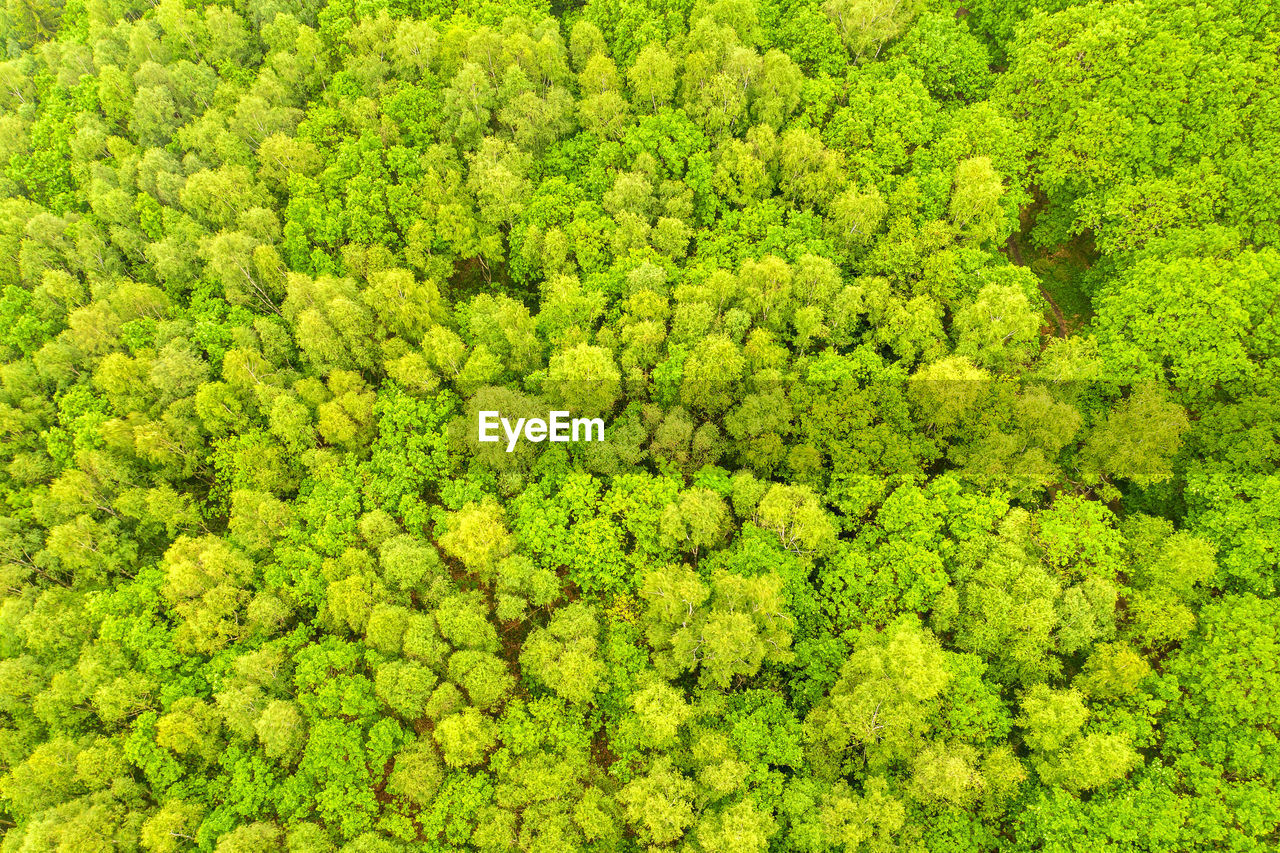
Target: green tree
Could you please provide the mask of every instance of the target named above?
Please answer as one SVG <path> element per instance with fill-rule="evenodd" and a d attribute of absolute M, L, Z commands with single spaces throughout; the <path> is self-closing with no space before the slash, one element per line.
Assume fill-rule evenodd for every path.
<path fill-rule="evenodd" d="M 604 664 L 598 656 L 599 625 L 592 610 L 578 601 L 557 610 L 546 627 L 535 629 L 524 642 L 521 653 L 521 663 L 523 668 L 569 702 L 588 702 L 598 687 L 605 670 Z"/>

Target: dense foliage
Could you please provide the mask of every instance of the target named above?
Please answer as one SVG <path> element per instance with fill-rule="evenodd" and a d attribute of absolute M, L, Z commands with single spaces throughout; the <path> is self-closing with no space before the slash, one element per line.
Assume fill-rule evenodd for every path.
<path fill-rule="evenodd" d="M 1099 0 L 587 0 L 585 5 L 429 0 L 8 0 L 0 16 L 0 596 L 0 851 L 303 852 L 486 851 L 1250 851 L 1280 846 L 1280 67 L 1280 16 L 1274 3 Z M 607 421 L 605 442 L 479 444 L 477 412 L 543 417 L 552 407 Z"/>

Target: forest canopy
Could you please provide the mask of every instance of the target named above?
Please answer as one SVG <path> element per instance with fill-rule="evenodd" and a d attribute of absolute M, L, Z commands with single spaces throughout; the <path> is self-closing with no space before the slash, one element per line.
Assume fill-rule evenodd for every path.
<path fill-rule="evenodd" d="M 1274 3 L 1173 0 L 588 0 L 584 3 L 481 0 L 6 0 L 0 17 L 0 853 L 408 853 L 875 853 L 879 851 L 1255 851 L 1280 847 L 1280 13 Z M 554 409 L 606 423 L 604 441 L 481 443 L 479 413 L 541 419 Z"/>

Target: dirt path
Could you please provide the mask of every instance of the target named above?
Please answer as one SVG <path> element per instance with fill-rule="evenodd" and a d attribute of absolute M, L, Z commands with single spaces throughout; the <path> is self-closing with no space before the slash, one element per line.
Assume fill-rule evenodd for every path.
<path fill-rule="evenodd" d="M 1064 338 L 1068 336 L 1068 330 L 1064 315 L 1050 294 L 1043 285 L 1039 284 L 1039 291 L 1049 305 L 1059 328 L 1059 336 Z M 1011 234 L 1006 243 L 1006 252 L 1015 265 L 1022 266 L 1027 266 L 1023 258 L 1017 234 Z"/>

